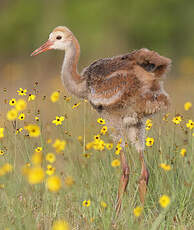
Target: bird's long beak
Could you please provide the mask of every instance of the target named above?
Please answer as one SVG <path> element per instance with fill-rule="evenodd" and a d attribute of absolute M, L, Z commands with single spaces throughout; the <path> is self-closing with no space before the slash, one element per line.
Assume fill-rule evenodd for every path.
<path fill-rule="evenodd" d="M 40 47 L 39 48 L 32 52 L 31 56 L 35 56 L 48 50 L 53 49 L 51 47 L 54 43 L 55 42 L 49 40 Z"/>

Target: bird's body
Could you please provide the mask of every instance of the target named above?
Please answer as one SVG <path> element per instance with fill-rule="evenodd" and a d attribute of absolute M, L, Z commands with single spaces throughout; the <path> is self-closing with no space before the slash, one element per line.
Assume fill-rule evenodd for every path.
<path fill-rule="evenodd" d="M 121 145 L 124 150 L 126 137 L 128 138 L 140 154 L 140 158 L 142 165 L 142 169 L 139 188 L 140 192 L 140 199 L 144 202 L 145 193 L 149 175 L 143 158 L 145 122 L 147 118 L 154 114 L 167 108 L 169 104 L 169 98 L 163 87 L 163 79 L 171 64 L 171 60 L 147 49 L 140 49 L 127 54 L 98 60 L 93 63 L 79 74 L 77 70 L 77 66 L 79 59 L 80 49 L 78 41 L 70 30 L 65 27 L 56 27 L 50 35 L 48 41 L 38 49 L 34 51 L 32 55 L 36 55 L 49 49 L 56 49 L 65 50 L 65 56 L 62 69 L 62 80 L 68 91 L 78 97 L 87 99 L 95 109 L 99 112 L 101 116 L 105 118 L 109 126 L 113 128 L 115 141 L 122 139 Z M 117 211 L 120 210 L 122 196 L 126 188 L 128 182 L 129 170 L 123 150 L 121 154 L 122 175 L 119 189 L 117 207 Z"/>
<path fill-rule="evenodd" d="M 122 137 L 124 133 L 133 143 L 137 142 L 136 147 L 139 149 L 143 149 L 143 135 L 142 135 L 146 118 L 155 113 L 168 107 L 169 101 L 167 93 L 164 91 L 162 81 L 165 73 L 169 66 L 170 60 L 157 54 L 156 52 L 145 49 L 140 49 L 131 53 L 110 58 L 102 59 L 94 62 L 88 67 L 84 69 L 81 75 L 86 79 L 88 94 L 87 98 L 91 104 L 108 122 L 109 126 L 112 126 L 117 131 L 114 136 L 118 139 Z M 142 128 L 140 137 L 138 134 L 138 130 Z M 137 127 L 136 135 L 133 130 Z M 133 131 L 129 133 L 131 129 Z"/>

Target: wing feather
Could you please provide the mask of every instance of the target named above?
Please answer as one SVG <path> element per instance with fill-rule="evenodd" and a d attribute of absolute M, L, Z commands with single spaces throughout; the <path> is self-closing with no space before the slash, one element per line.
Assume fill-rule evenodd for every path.
<path fill-rule="evenodd" d="M 119 103 L 120 102 L 128 104 L 127 103 L 127 99 L 128 101 L 131 96 L 135 96 L 135 94 L 137 94 L 140 83 L 136 77 L 132 75 L 129 71 L 118 71 L 114 73 L 113 73 L 103 80 L 102 79 L 93 84 L 89 86 L 90 92 L 88 97 L 92 104 L 96 106 L 102 105 L 103 106 L 111 106 Z"/>

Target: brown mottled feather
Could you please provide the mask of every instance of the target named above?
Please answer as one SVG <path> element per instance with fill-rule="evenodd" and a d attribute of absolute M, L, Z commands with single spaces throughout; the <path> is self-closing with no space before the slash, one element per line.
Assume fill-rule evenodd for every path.
<path fill-rule="evenodd" d="M 131 107 L 133 111 L 139 114 L 139 116 L 143 116 L 154 113 L 168 106 L 168 96 L 163 89 L 161 82 L 162 78 L 168 70 L 171 63 L 171 60 L 165 57 L 161 56 L 157 53 L 153 51 L 149 51 L 148 49 L 140 49 L 131 53 L 110 58 L 101 59 L 92 63 L 89 67 L 85 68 L 82 74 L 87 80 L 88 90 L 89 88 L 89 99 L 91 103 L 97 110 L 100 105 L 100 109 L 110 110 L 118 108 L 120 110 L 126 111 L 126 107 Z"/>

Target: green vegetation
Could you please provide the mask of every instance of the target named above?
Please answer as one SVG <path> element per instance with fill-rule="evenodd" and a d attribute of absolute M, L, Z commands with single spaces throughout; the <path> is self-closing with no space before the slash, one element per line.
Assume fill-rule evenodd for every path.
<path fill-rule="evenodd" d="M 24 55 L 34 48 L 34 46 L 47 37 L 48 33 L 57 25 L 65 25 L 71 29 L 81 42 L 85 57 L 92 57 L 94 53 L 105 55 L 117 54 L 114 51 L 125 52 L 132 49 L 138 49 L 144 47 L 157 50 L 169 56 L 177 59 L 186 56 L 194 56 L 194 48 L 193 44 L 194 30 L 193 14 L 194 2 L 191 0 L 186 2 L 179 0 L 165 0 L 161 1 L 149 0 L 148 1 L 124 0 L 121 2 L 116 0 L 96 1 L 85 0 L 81 1 L 76 0 L 70 1 L 57 0 L 53 2 L 34 0 L 33 1 L 19 0 L 13 1 L 9 0 L 0 2 L 0 27 L 1 31 L 0 44 L 1 55 L 11 56 Z M 99 53 L 99 46 L 101 48 Z"/>
<path fill-rule="evenodd" d="M 0 198 L 1 202 L 0 209 L 0 229 L 21 229 L 25 230 L 44 229 L 50 229 L 54 221 L 60 219 L 67 221 L 73 229 L 81 229 L 88 230 L 97 229 L 101 230 L 113 229 L 114 222 L 114 229 L 126 229 L 130 230 L 141 229 L 194 229 L 194 201 L 193 180 L 194 172 L 193 165 L 194 161 L 193 148 L 194 140 L 192 124 L 188 123 L 192 112 L 191 104 L 187 104 L 185 108 L 190 110 L 181 113 L 183 117 L 178 116 L 173 119 L 173 114 L 163 117 L 159 114 L 154 121 L 148 123 L 147 137 L 155 138 L 150 147 L 146 145 L 145 155 L 150 173 L 150 178 L 145 205 L 139 217 L 134 216 L 134 208 L 141 205 L 138 193 L 138 182 L 141 168 L 137 152 L 130 145 L 125 148 L 130 167 L 130 182 L 124 198 L 123 206 L 119 217 L 115 220 L 115 202 L 121 170 L 119 166 L 111 167 L 112 160 L 119 159 L 119 151 L 115 154 L 116 145 L 107 147 L 105 143 L 111 143 L 112 141 L 105 129 L 101 132 L 101 144 L 93 139 L 106 124 L 98 124 L 96 116 L 87 102 L 67 98 L 62 94 L 54 93 L 52 99 L 56 103 L 51 102 L 49 96 L 45 100 L 42 94 L 38 93 L 35 99 L 28 102 L 27 108 L 20 102 L 24 106 L 6 105 L 7 112 L 14 106 L 25 114 L 25 120 L 21 117 L 13 121 L 6 121 L 6 114 L 3 118 L 5 131 L 1 132 L 0 147 L 2 151 L 0 157 Z M 47 179 L 55 174 L 60 178 L 61 186 L 57 182 L 54 188 L 53 182 L 49 182 L 53 191 L 48 190 Z M 167 195 L 171 201 L 167 207 L 162 208 L 159 203 L 161 195 Z M 45 121 L 41 111 L 48 107 L 53 111 L 51 116 Z M 29 171 L 40 166 L 45 172 L 45 178 L 42 177 L 42 172 Z M 57 161 L 52 163 L 53 155 L 48 158 L 47 153 L 53 153 Z M 31 133 L 30 122 L 37 125 Z M 41 135 L 37 130 L 37 126 L 41 127 Z M 56 116 L 61 117 L 56 124 Z M 49 174 L 47 164 L 51 164 Z M 7 118 L 14 119 L 14 114 Z M 12 170 L 6 164 L 11 164 Z M 26 100 L 25 96 L 18 96 Z M 56 138 L 63 142 L 56 142 Z M 2 173 L 2 167 L 6 173 Z M 19 94 L 25 92 L 20 90 Z M 40 112 L 36 113 L 38 107 Z M 167 201 L 163 201 L 165 206 Z M 16 103 L 12 100 L 11 104 Z"/>
<path fill-rule="evenodd" d="M 189 103 L 185 108 L 189 111 L 184 111 L 183 106 L 185 102 L 189 101 L 193 103 L 194 81 L 194 24 L 193 17 L 194 1 L 168 0 L 159 1 L 153 0 L 124 0 L 120 1 L 114 0 L 95 1 L 87 0 L 57 0 L 53 1 L 39 0 L 0 0 L 0 74 L 1 78 L 0 97 L 0 230 L 52 230 L 53 223 L 58 220 L 63 220 L 68 222 L 72 230 L 143 230 L 172 230 L 194 230 L 194 167 L 194 129 L 186 126 L 189 120 L 194 120 L 193 114 L 193 107 L 189 108 Z M 112 146 L 112 140 L 105 127 L 100 136 L 101 140 L 100 144 L 93 144 L 95 135 L 99 134 L 103 126 L 97 122 L 98 117 L 87 102 L 72 98 L 66 94 L 59 77 L 62 58 L 60 52 L 51 51 L 46 55 L 40 55 L 35 59 L 30 57 L 30 53 L 44 42 L 53 28 L 59 25 L 64 25 L 70 28 L 80 42 L 81 48 L 81 69 L 96 59 L 120 54 L 144 47 L 155 50 L 173 60 L 172 72 L 167 78 L 165 87 L 172 99 L 172 107 L 165 121 L 160 113 L 152 122 L 151 129 L 145 132 L 150 141 L 145 150 L 145 157 L 150 173 L 150 177 L 145 206 L 141 207 L 138 192 L 138 183 L 141 167 L 138 154 L 130 144 L 125 148 L 130 168 L 130 179 L 120 215 L 115 220 L 115 203 L 121 171 L 119 164 L 119 155 L 115 154 L 116 145 Z M 158 201 L 162 195 L 167 195 L 161 204 L 166 207 L 162 208 Z M 16 92 L 20 87 L 26 88 L 27 92 L 20 92 L 16 97 Z M 51 91 L 60 91 L 60 100 L 57 92 L 50 98 Z M 26 100 L 27 104 L 23 101 L 18 102 L 18 98 Z M 167 205 L 169 196 L 171 204 Z M 56 161 L 51 162 L 56 156 Z"/>

